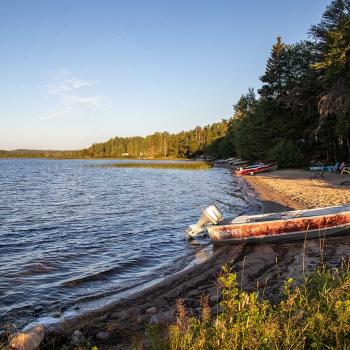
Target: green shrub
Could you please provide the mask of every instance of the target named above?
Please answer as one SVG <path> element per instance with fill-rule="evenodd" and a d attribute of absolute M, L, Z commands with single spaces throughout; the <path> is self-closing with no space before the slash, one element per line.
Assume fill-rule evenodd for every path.
<path fill-rule="evenodd" d="M 277 162 L 280 167 L 285 168 L 296 168 L 302 166 L 302 158 L 297 146 L 290 141 L 282 140 L 274 146 L 269 152 L 269 158 Z"/>

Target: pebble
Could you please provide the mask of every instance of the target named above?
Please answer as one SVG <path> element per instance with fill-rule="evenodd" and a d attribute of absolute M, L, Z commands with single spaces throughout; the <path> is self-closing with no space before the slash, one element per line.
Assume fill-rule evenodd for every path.
<path fill-rule="evenodd" d="M 167 312 L 163 312 L 156 314 L 152 315 L 149 322 L 151 324 L 169 324 L 175 321 L 175 317 L 173 312 L 171 311 L 165 311 Z"/>
<path fill-rule="evenodd" d="M 144 314 L 142 314 L 143 315 L 139 315 L 137 318 L 137 322 L 140 324 L 143 324 L 148 320 L 149 316 Z"/>
<path fill-rule="evenodd" d="M 101 340 L 106 341 L 110 336 L 111 335 L 107 332 L 102 331 L 98 333 L 97 334 L 97 338 Z"/>
<path fill-rule="evenodd" d="M 71 344 L 77 346 L 84 342 L 85 341 L 85 337 L 83 333 L 79 330 L 75 330 L 73 334 L 71 340 Z"/>
<path fill-rule="evenodd" d="M 148 308 L 146 311 L 146 313 L 151 314 L 156 314 L 157 312 L 157 308 L 155 307 L 150 307 L 152 308 Z"/>
<path fill-rule="evenodd" d="M 83 333 L 79 330 L 75 330 L 73 334 L 73 336 L 79 337 L 83 336 Z"/>
<path fill-rule="evenodd" d="M 123 310 L 124 311 L 115 312 L 111 314 L 111 317 L 115 319 L 127 319 L 129 316 L 128 312 L 127 312 Z"/>

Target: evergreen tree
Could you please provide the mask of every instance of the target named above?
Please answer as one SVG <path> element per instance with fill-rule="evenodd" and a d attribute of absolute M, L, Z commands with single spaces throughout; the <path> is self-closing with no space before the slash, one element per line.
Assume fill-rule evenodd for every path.
<path fill-rule="evenodd" d="M 284 44 L 281 37 L 277 37 L 277 42 L 272 46 L 271 54 L 267 61 L 266 68 L 264 75 L 259 78 L 263 83 L 262 88 L 258 91 L 260 95 L 263 99 L 277 99 L 286 94 L 289 85 L 290 77 L 290 58 L 288 54 L 288 50 L 289 46 Z"/>
<path fill-rule="evenodd" d="M 340 138 L 340 144 L 346 144 L 347 148 L 346 152 L 348 157 L 350 154 L 350 0 L 334 0 L 326 9 L 319 24 L 311 27 L 310 33 L 315 40 L 318 48 L 319 58 L 313 67 L 322 74 L 323 93 L 319 101 L 320 122 L 318 132 L 322 128 L 329 127 L 334 124 L 330 119 L 335 118 L 336 122 L 333 128 L 336 137 Z"/>

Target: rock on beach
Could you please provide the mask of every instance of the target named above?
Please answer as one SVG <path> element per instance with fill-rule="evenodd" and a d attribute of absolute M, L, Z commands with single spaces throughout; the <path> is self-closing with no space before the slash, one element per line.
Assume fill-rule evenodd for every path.
<path fill-rule="evenodd" d="M 172 323 L 175 319 L 175 316 L 173 311 L 167 311 L 152 315 L 149 322 L 151 324 L 164 324 L 164 325 Z"/>
<path fill-rule="evenodd" d="M 45 334 L 45 329 L 43 325 L 39 325 L 25 332 L 22 332 L 18 333 L 11 337 L 9 344 L 10 349 L 23 350 L 33 350 L 37 349 L 44 338 Z"/>

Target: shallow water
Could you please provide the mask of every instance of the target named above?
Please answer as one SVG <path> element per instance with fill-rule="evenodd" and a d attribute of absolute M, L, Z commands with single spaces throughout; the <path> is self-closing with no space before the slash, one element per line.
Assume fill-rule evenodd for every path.
<path fill-rule="evenodd" d="M 229 170 L 218 168 L 206 170 L 182 170 L 93 167 L 88 166 L 112 162 L 103 160 L 55 160 L 33 159 L 2 159 L 0 163 L 0 327 L 9 322 L 20 324 L 31 322 L 41 316 L 57 316 L 64 310 L 89 300 L 98 300 L 107 295 L 117 299 L 123 292 L 183 269 L 210 243 L 205 238 L 194 244 L 189 244 L 184 235 L 185 228 L 197 220 L 202 206 L 215 202 L 227 217 L 250 211 L 253 199 L 239 179 L 232 177 Z"/>

